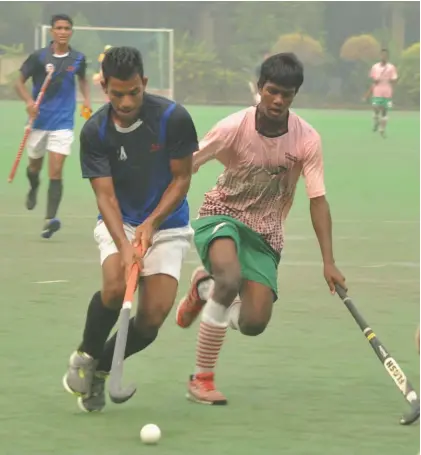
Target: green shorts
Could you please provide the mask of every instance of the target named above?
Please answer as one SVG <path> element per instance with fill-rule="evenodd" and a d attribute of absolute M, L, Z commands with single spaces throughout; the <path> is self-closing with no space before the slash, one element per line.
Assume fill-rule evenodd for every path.
<path fill-rule="evenodd" d="M 228 216 L 218 215 L 216 216 L 208 216 L 192 221 L 192 226 L 195 232 L 194 239 L 195 244 L 203 265 L 210 274 L 212 272 L 208 254 L 209 247 L 212 241 L 218 238 L 230 238 L 235 242 L 241 267 L 242 278 L 262 284 L 272 289 L 275 301 L 277 298 L 277 270 L 281 255 L 274 251 L 264 239 L 258 234 L 241 222 Z"/>
<path fill-rule="evenodd" d="M 377 97 L 372 97 L 371 101 L 373 106 L 376 106 L 384 108 L 386 110 L 391 109 L 393 104 L 392 105 L 392 100 L 391 98 Z"/>

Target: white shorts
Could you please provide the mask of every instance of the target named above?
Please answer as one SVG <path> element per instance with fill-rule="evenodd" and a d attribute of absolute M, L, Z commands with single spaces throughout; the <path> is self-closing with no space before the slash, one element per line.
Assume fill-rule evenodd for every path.
<path fill-rule="evenodd" d="M 31 132 L 28 138 L 27 145 L 27 152 L 29 157 L 33 159 L 38 159 L 43 157 L 47 151 L 49 152 L 53 152 L 67 156 L 71 154 L 71 148 L 74 138 L 74 134 L 72 130 L 67 130 L 47 131 L 35 129 L 31 131 Z"/>
<path fill-rule="evenodd" d="M 193 228 L 189 225 L 184 227 L 163 230 L 156 233 L 153 239 L 153 243 L 151 247 L 144 258 L 144 266 L 141 276 L 146 276 L 158 274 L 167 274 L 179 281 L 182 264 L 190 248 L 191 241 L 194 233 Z M 93 233 L 98 246 L 100 253 L 101 266 L 107 257 L 119 252 L 104 222 L 99 220 Z M 128 240 L 133 241 L 136 228 L 128 224 L 124 224 L 124 229 Z"/>

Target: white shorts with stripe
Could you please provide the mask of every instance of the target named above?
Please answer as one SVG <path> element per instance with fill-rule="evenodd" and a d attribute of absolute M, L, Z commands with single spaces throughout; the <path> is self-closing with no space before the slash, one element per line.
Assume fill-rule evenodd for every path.
<path fill-rule="evenodd" d="M 144 266 L 141 276 L 148 276 L 158 274 L 167 274 L 179 281 L 183 262 L 190 248 L 194 232 L 191 226 L 187 225 L 185 227 L 161 230 L 156 233 L 153 239 L 153 243 L 146 255 L 143 262 Z M 106 258 L 119 252 L 104 222 L 99 220 L 93 233 L 100 252 L 100 261 L 102 265 Z M 134 238 L 136 228 L 128 224 L 123 224 L 127 239 L 131 242 Z"/>

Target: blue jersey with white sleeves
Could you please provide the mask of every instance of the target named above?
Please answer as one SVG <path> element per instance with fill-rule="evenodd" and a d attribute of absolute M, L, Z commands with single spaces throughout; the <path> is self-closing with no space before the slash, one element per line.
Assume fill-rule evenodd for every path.
<path fill-rule="evenodd" d="M 170 165 L 171 160 L 182 159 L 194 153 L 199 148 L 196 130 L 190 115 L 184 107 L 166 98 L 145 93 L 138 120 L 128 128 L 122 128 L 114 124 L 111 117 L 111 104 L 106 104 L 85 123 L 80 136 L 80 155 L 82 174 L 84 178 L 112 177 L 116 195 L 124 222 L 136 226 L 140 224 L 154 211 L 172 180 Z M 189 222 L 189 208 L 186 197 L 161 225 L 159 229 L 166 229 L 186 226 Z"/>
<path fill-rule="evenodd" d="M 25 80 L 31 78 L 33 85 L 32 96 L 35 101 L 47 74 L 46 69 L 46 65 L 50 64 L 54 65 L 54 72 L 39 109 L 39 114 L 34 122 L 33 127 L 35 129 L 50 131 L 73 129 L 74 125 L 74 116 L 76 108 L 76 76 L 85 80 L 86 72 L 86 60 L 83 54 L 71 48 L 65 55 L 55 55 L 51 46 L 36 51 L 29 56 L 21 66 L 20 71 Z"/>

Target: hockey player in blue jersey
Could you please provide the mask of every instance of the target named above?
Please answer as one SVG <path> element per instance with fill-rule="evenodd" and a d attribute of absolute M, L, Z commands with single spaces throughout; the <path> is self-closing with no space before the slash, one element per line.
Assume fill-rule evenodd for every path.
<path fill-rule="evenodd" d="M 63 189 L 63 168 L 66 157 L 70 155 L 74 134 L 74 118 L 76 107 L 76 77 L 79 81 L 79 86 L 83 99 L 83 103 L 85 110 L 91 111 L 88 82 L 86 78 L 86 60 L 83 54 L 70 47 L 69 42 L 72 35 L 73 22 L 69 16 L 63 14 L 53 15 L 51 22 L 51 29 L 52 41 L 47 47 L 37 50 L 28 57 L 20 68 L 20 76 L 16 84 L 16 89 L 20 97 L 26 104 L 26 109 L 29 116 L 35 119 L 27 144 L 27 150 L 29 161 L 27 172 L 30 187 L 26 200 L 26 206 L 28 210 L 34 209 L 37 202 L 37 195 L 40 183 L 40 172 L 42 168 L 44 157 L 47 151 L 49 160 L 48 167 L 49 181 L 47 207 L 42 237 L 49 238 L 61 227 L 60 221 L 56 216 L 61 201 Z M 54 65 L 54 74 L 38 110 L 35 105 L 35 101 L 46 75 L 46 65 Z M 33 89 L 31 94 L 24 85 L 28 79 L 32 79 Z"/>
<path fill-rule="evenodd" d="M 184 107 L 166 98 L 150 94 L 145 91 L 147 83 L 140 53 L 136 49 L 128 47 L 114 47 L 106 53 L 102 64 L 103 78 L 102 84 L 110 100 L 86 122 L 80 136 L 80 157 L 83 177 L 90 180 L 100 214 L 94 234 L 99 249 L 102 272 L 102 287 L 92 297 L 88 308 L 82 342 L 71 356 L 63 384 L 66 390 L 78 396 L 79 406 L 86 411 L 100 411 L 105 405 L 104 383 L 110 371 L 116 336 L 107 339 L 118 318 L 125 291 L 125 277 L 135 261 L 140 261 L 133 242 L 141 244 L 143 252 L 141 282 L 137 314 L 130 320 L 125 356 L 128 357 L 144 349 L 154 341 L 176 298 L 182 263 L 190 247 L 193 231 L 189 222 L 189 209 L 186 197 L 192 176 L 192 155 L 198 148 L 197 134 L 192 119 Z"/>

